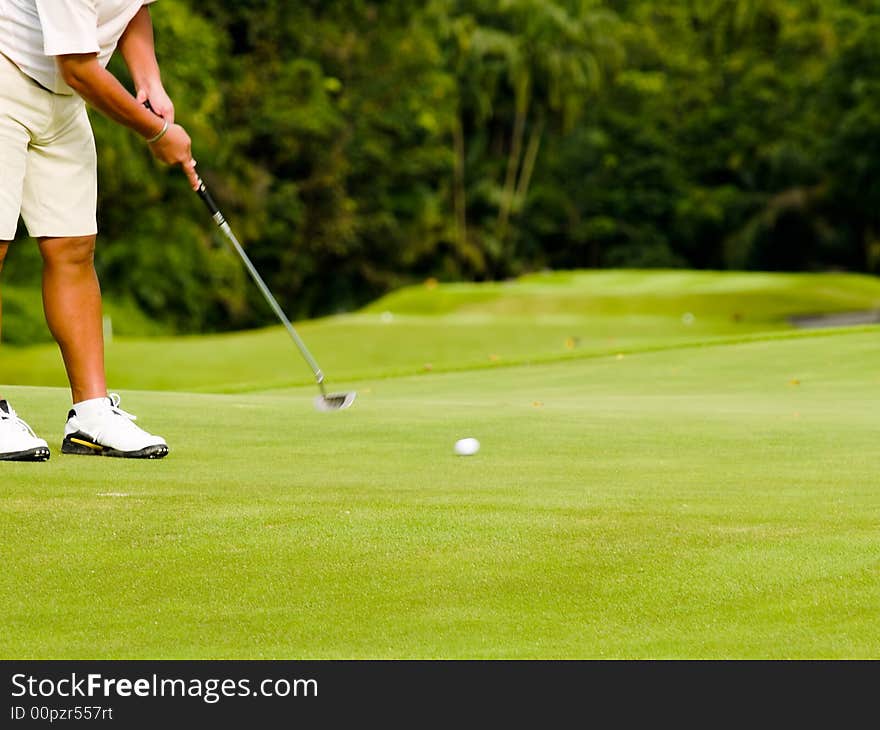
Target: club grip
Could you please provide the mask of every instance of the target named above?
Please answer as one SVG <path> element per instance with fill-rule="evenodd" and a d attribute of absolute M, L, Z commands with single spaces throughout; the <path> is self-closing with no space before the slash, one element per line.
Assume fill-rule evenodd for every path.
<path fill-rule="evenodd" d="M 225 220 L 216 203 L 210 193 L 207 189 L 203 181 L 199 178 L 199 186 L 197 190 L 198 194 L 217 222 L 220 224 Z"/>

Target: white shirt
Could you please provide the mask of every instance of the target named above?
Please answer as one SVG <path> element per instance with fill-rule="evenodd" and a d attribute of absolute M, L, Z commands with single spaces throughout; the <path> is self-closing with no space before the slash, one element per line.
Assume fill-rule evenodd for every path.
<path fill-rule="evenodd" d="M 54 57 L 58 55 L 95 53 L 102 66 L 106 67 L 123 33 L 140 8 L 156 0 L 0 0 L 0 52 L 11 60 L 27 75 L 49 90 L 59 94 L 70 95 L 74 93 L 61 77 Z"/>

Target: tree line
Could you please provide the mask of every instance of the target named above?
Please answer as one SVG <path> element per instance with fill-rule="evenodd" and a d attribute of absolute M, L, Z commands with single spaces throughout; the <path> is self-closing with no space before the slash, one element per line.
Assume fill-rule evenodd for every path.
<path fill-rule="evenodd" d="M 395 287 L 429 277 L 445 280 L 495 280 L 542 268 L 617 267 L 678 267 L 777 270 L 880 271 L 880 10 L 872 0 L 382 0 L 244 0 L 219 4 L 179 0 L 152 6 L 163 79 L 192 138 L 199 169 L 256 264 L 290 316 L 297 318 L 350 310 Z M 100 158 L 100 240 L 97 261 L 104 289 L 182 332 L 233 329 L 272 321 L 270 314 L 180 175 L 155 164 L 139 138 L 93 113 Z M 39 276 L 34 247 L 21 247 L 7 274 L 23 282 Z M 125 68 L 115 59 L 111 68 L 125 80 Z"/>

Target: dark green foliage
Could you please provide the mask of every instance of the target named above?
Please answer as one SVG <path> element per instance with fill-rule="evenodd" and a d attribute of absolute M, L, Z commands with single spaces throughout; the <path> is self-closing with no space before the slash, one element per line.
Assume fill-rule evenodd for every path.
<path fill-rule="evenodd" d="M 425 2 L 336 0 L 205 3 L 157 3 L 153 12 L 164 79 L 193 138 L 200 170 L 252 258 L 289 314 L 296 318 L 350 310 L 397 286 L 419 279 L 497 279 L 545 267 L 677 267 L 790 270 L 880 270 L 880 13 L 874 3 L 843 0 L 432 0 Z M 160 168 L 136 136 L 93 114 L 100 148 L 102 238 L 97 259 L 105 290 L 180 331 L 233 329 L 273 321 L 266 307 L 178 172 Z M 34 283 L 40 262 L 30 249 L 10 257 L 12 280 Z M 111 68 L 126 79 L 118 58 Z"/>

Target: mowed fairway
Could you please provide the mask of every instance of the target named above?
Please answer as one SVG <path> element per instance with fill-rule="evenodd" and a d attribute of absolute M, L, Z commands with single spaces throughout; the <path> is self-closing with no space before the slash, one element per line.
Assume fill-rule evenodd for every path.
<path fill-rule="evenodd" d="M 880 431 L 880 327 L 794 333 L 770 324 L 733 338 L 727 326 L 679 338 L 677 308 L 664 346 L 656 328 L 645 334 L 644 348 L 562 351 L 556 361 L 526 363 L 527 350 L 517 349 L 519 365 L 494 361 L 469 369 L 399 375 L 403 365 L 416 369 L 417 357 L 391 362 L 387 378 L 367 374 L 340 384 L 360 392 L 353 409 L 328 415 L 313 411 L 314 385 L 220 394 L 123 390 L 123 406 L 168 439 L 173 453 L 161 463 L 61 456 L 59 448 L 68 395 L 64 389 L 4 386 L 4 392 L 54 450 L 46 465 L 3 464 L 0 509 L 4 567 L 0 575 L 1 658 L 879 658 L 880 652 L 880 485 L 877 444 Z M 477 436 L 483 447 L 474 457 L 456 457 L 452 445 L 463 436 Z M 634 320 L 607 312 L 594 315 L 603 339 L 614 315 L 625 330 Z M 351 330 L 366 350 L 375 324 Z M 303 367 L 288 341 L 287 366 L 299 376 Z M 437 331 L 449 332 L 448 315 L 437 313 Z M 475 343 L 463 361 L 477 360 Z M 589 312 L 579 324 L 589 335 Z"/>

